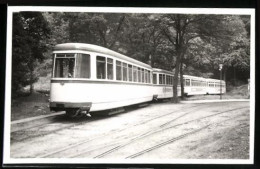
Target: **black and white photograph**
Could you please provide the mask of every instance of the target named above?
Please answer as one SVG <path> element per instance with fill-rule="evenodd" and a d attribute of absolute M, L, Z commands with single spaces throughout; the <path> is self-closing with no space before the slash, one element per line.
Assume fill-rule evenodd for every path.
<path fill-rule="evenodd" d="M 7 38 L 4 135 L 4 164 L 64 164 L 134 163 L 151 164 L 254 164 L 255 96 L 255 9 L 176 8 L 71 7 L 9 6 L 7 15 Z"/>

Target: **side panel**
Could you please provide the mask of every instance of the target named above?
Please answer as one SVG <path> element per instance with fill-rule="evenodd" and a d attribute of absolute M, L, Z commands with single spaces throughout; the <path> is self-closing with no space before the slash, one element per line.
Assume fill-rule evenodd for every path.
<path fill-rule="evenodd" d="M 158 95 L 157 99 L 158 97 L 158 99 L 171 98 L 173 97 L 173 87 L 168 85 L 167 86 L 165 85 L 154 85 L 154 95 Z M 182 96 L 181 95 L 180 87 L 177 87 L 178 96 Z"/>
<path fill-rule="evenodd" d="M 206 87 L 202 86 L 185 86 L 184 91 L 184 93 L 187 93 L 187 95 L 203 95 L 207 93 L 207 91 Z"/>
<path fill-rule="evenodd" d="M 83 103 L 88 102 L 92 104 L 90 111 L 97 111 L 115 108 L 144 102 L 151 101 L 153 97 L 153 85 L 137 85 L 133 84 L 111 83 L 100 82 L 86 81 L 83 82 L 79 83 L 71 82 L 73 83 L 59 82 L 51 83 L 51 89 L 50 102 L 56 102 Z"/>

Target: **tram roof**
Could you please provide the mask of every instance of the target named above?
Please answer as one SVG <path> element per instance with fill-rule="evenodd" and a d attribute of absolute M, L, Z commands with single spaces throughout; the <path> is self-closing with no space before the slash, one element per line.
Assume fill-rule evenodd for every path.
<path fill-rule="evenodd" d="M 153 72 L 158 73 L 165 73 L 173 75 L 173 72 L 161 69 L 157 68 L 153 68 Z"/>
<path fill-rule="evenodd" d="M 62 43 L 64 44 L 59 44 L 54 47 L 54 51 L 69 50 L 80 50 L 94 52 L 103 54 L 108 55 L 124 60 L 146 68 L 152 69 L 153 68 L 149 65 L 134 59 L 119 53 L 112 50 L 108 49 L 104 47 L 99 46 L 91 44 L 79 43 Z"/>
<path fill-rule="evenodd" d="M 184 77 L 194 79 L 206 80 L 208 82 L 220 82 L 220 80 L 218 79 L 205 78 L 201 77 L 194 76 L 188 75 L 183 75 Z M 223 80 L 221 80 L 221 82 L 226 82 Z"/>

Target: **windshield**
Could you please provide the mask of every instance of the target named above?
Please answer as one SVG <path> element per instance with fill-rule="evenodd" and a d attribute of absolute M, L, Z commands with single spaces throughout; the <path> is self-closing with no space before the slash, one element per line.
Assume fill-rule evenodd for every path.
<path fill-rule="evenodd" d="M 54 77 L 59 78 L 90 78 L 90 55 L 84 54 L 74 54 L 68 53 L 70 54 L 56 54 L 55 58 L 54 73 Z"/>

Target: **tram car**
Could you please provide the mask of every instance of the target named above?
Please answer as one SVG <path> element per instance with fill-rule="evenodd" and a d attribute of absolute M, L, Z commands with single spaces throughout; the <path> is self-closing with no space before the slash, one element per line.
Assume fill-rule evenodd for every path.
<path fill-rule="evenodd" d="M 193 76 L 187 75 L 183 75 L 184 83 L 184 93 L 186 96 L 193 95 L 203 95 L 207 93 L 207 82 L 205 78 Z"/>
<path fill-rule="evenodd" d="M 214 94 L 220 94 L 220 89 L 222 94 L 226 92 L 226 88 L 225 81 L 221 80 L 206 78 L 199 77 L 187 75 L 183 75 L 184 83 L 184 91 L 185 95 L 189 96 L 190 95 L 195 95 Z M 221 84 L 221 88 L 220 86 Z"/>
<path fill-rule="evenodd" d="M 55 46 L 53 52 L 53 69 L 51 81 L 50 100 L 50 109 L 54 111 L 65 111 L 70 116 L 76 116 L 83 112 L 92 114 L 98 111 L 108 110 L 112 110 L 126 106 L 152 101 L 152 100 L 169 98 L 173 97 L 173 72 L 168 71 L 161 69 L 152 68 L 151 66 L 106 48 L 91 44 L 75 43 L 64 43 Z M 214 79 L 207 79 L 200 77 L 184 75 L 184 93 L 187 95 L 220 94 L 220 84 L 222 88 L 221 92 L 225 94 L 225 82 Z M 178 79 L 178 96 L 181 96 L 180 83 Z"/>
<path fill-rule="evenodd" d="M 152 101 L 153 97 L 152 70 L 153 71 L 151 66 L 106 48 L 90 44 L 76 43 L 67 43 L 55 45 L 53 53 L 53 69 L 51 81 L 50 100 L 50 109 L 54 111 L 66 111 L 66 115 L 75 116 L 80 112 L 93 112 L 112 109 L 135 104 Z"/>
<path fill-rule="evenodd" d="M 165 70 L 161 69 L 153 68 L 153 75 L 154 93 L 154 99 L 163 99 L 172 98 L 173 96 L 173 79 L 174 75 L 173 72 L 172 72 Z M 177 92 L 178 96 L 181 96 L 180 83 L 178 83 Z"/>
<path fill-rule="evenodd" d="M 210 79 L 206 79 L 207 85 L 206 90 L 206 94 L 221 94 L 219 93 L 223 94 L 226 93 L 226 85 L 224 80 Z"/>

